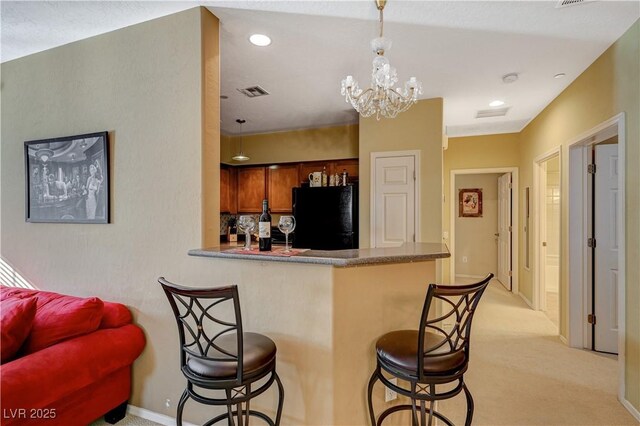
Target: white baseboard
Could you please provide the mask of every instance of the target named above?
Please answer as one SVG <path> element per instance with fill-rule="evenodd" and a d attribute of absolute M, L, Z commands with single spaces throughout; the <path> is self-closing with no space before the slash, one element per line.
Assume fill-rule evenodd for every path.
<path fill-rule="evenodd" d="M 460 274 L 456 274 L 456 278 L 460 277 L 461 278 L 469 278 L 478 279 L 480 280 L 486 277 L 482 275 L 476 275 Z"/>
<path fill-rule="evenodd" d="M 518 292 L 519 295 L 531 309 L 535 309 L 533 307 L 533 303 L 521 292 Z"/>
<path fill-rule="evenodd" d="M 640 411 L 633 406 L 628 400 L 624 399 L 620 401 L 622 404 L 630 413 L 636 420 L 640 422 Z"/>
<path fill-rule="evenodd" d="M 132 415 L 151 421 L 167 426 L 176 426 L 176 419 L 170 416 L 158 413 L 129 404 L 128 407 L 127 412 Z M 184 426 L 197 426 L 197 425 L 187 422 L 182 421 Z"/>

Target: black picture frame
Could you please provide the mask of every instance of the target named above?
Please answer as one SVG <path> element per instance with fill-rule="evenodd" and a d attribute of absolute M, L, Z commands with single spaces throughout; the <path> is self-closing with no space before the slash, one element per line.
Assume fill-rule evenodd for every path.
<path fill-rule="evenodd" d="M 110 171 L 108 131 L 94 133 L 29 141 L 24 141 L 25 175 L 25 222 L 42 223 L 64 223 L 105 224 L 110 223 Z"/>

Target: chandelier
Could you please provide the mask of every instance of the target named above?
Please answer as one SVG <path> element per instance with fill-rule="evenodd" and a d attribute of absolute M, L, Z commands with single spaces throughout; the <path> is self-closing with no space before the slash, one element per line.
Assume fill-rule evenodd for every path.
<path fill-rule="evenodd" d="M 395 68 L 391 67 L 388 60 L 383 54 L 391 48 L 391 40 L 383 38 L 383 10 L 387 0 L 375 0 L 379 12 L 380 28 L 380 36 L 371 41 L 371 48 L 376 55 L 373 61 L 373 68 L 371 78 L 371 87 L 364 90 L 360 88 L 358 84 L 350 74 L 342 82 L 341 92 L 347 102 L 364 117 L 375 115 L 378 120 L 382 117 L 393 118 L 410 108 L 417 101 L 418 95 L 422 94 L 422 84 L 413 76 L 406 82 L 403 89 L 393 87 L 399 81 Z"/>

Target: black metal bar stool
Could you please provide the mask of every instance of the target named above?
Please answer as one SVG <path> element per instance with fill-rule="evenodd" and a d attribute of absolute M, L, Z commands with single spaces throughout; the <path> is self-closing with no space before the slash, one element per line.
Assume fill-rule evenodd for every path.
<path fill-rule="evenodd" d="M 428 288 L 418 330 L 403 330 L 390 332 L 379 338 L 376 344 L 377 366 L 370 379 L 368 389 L 368 405 L 372 425 L 379 426 L 390 415 L 399 411 L 410 410 L 412 414 L 412 425 L 432 425 L 434 417 L 448 425 L 453 426 L 452 422 L 442 414 L 434 410 L 434 402 L 454 397 L 464 390 L 467 402 L 467 409 L 465 425 L 470 425 L 473 417 L 474 405 L 472 396 L 464 382 L 464 374 L 468 368 L 471 325 L 475 310 L 482 295 L 494 274 L 490 274 L 478 283 L 458 286 L 449 286 L 430 284 Z M 391 407 L 381 413 L 377 421 L 374 413 L 372 401 L 372 391 L 378 379 L 388 388 L 411 399 L 411 403 Z M 382 374 L 382 370 L 401 381 L 408 382 L 408 388 L 393 384 Z M 444 330 L 443 322 L 449 319 L 455 321 L 450 332 Z M 440 300 L 443 313 L 435 313 L 436 305 L 433 300 Z"/>
<path fill-rule="evenodd" d="M 184 287 L 173 284 L 161 277 L 159 281 L 163 288 L 173 310 L 178 326 L 180 345 L 180 367 L 188 383 L 177 406 L 177 426 L 181 426 L 184 406 L 189 398 L 203 404 L 227 407 L 227 412 L 208 421 L 205 426 L 211 425 L 226 419 L 229 425 L 235 425 L 234 417 L 239 426 L 248 425 L 250 416 L 261 418 L 270 426 L 279 426 L 284 399 L 284 389 L 276 371 L 276 346 L 272 340 L 262 334 L 243 332 L 237 286 L 201 289 Z M 275 421 L 263 413 L 250 409 L 250 400 L 266 391 L 275 381 L 278 385 L 279 397 Z M 223 391 L 225 396 L 213 397 L 210 391 Z M 205 397 L 201 389 L 209 391 Z M 255 383 L 265 378 L 264 384 Z"/>

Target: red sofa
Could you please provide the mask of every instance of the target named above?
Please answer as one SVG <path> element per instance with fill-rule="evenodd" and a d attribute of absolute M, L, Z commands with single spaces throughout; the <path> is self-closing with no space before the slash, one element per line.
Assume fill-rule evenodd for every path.
<path fill-rule="evenodd" d="M 145 346 L 145 338 L 141 329 L 131 323 L 131 313 L 123 304 L 104 302 L 97 298 L 84 299 L 48 292 L 0 286 L 0 313 L 2 335 L 0 377 L 1 424 L 6 426 L 35 424 L 58 425 L 86 425 L 104 415 L 107 422 L 114 423 L 124 417 L 131 390 L 131 366 Z"/>

